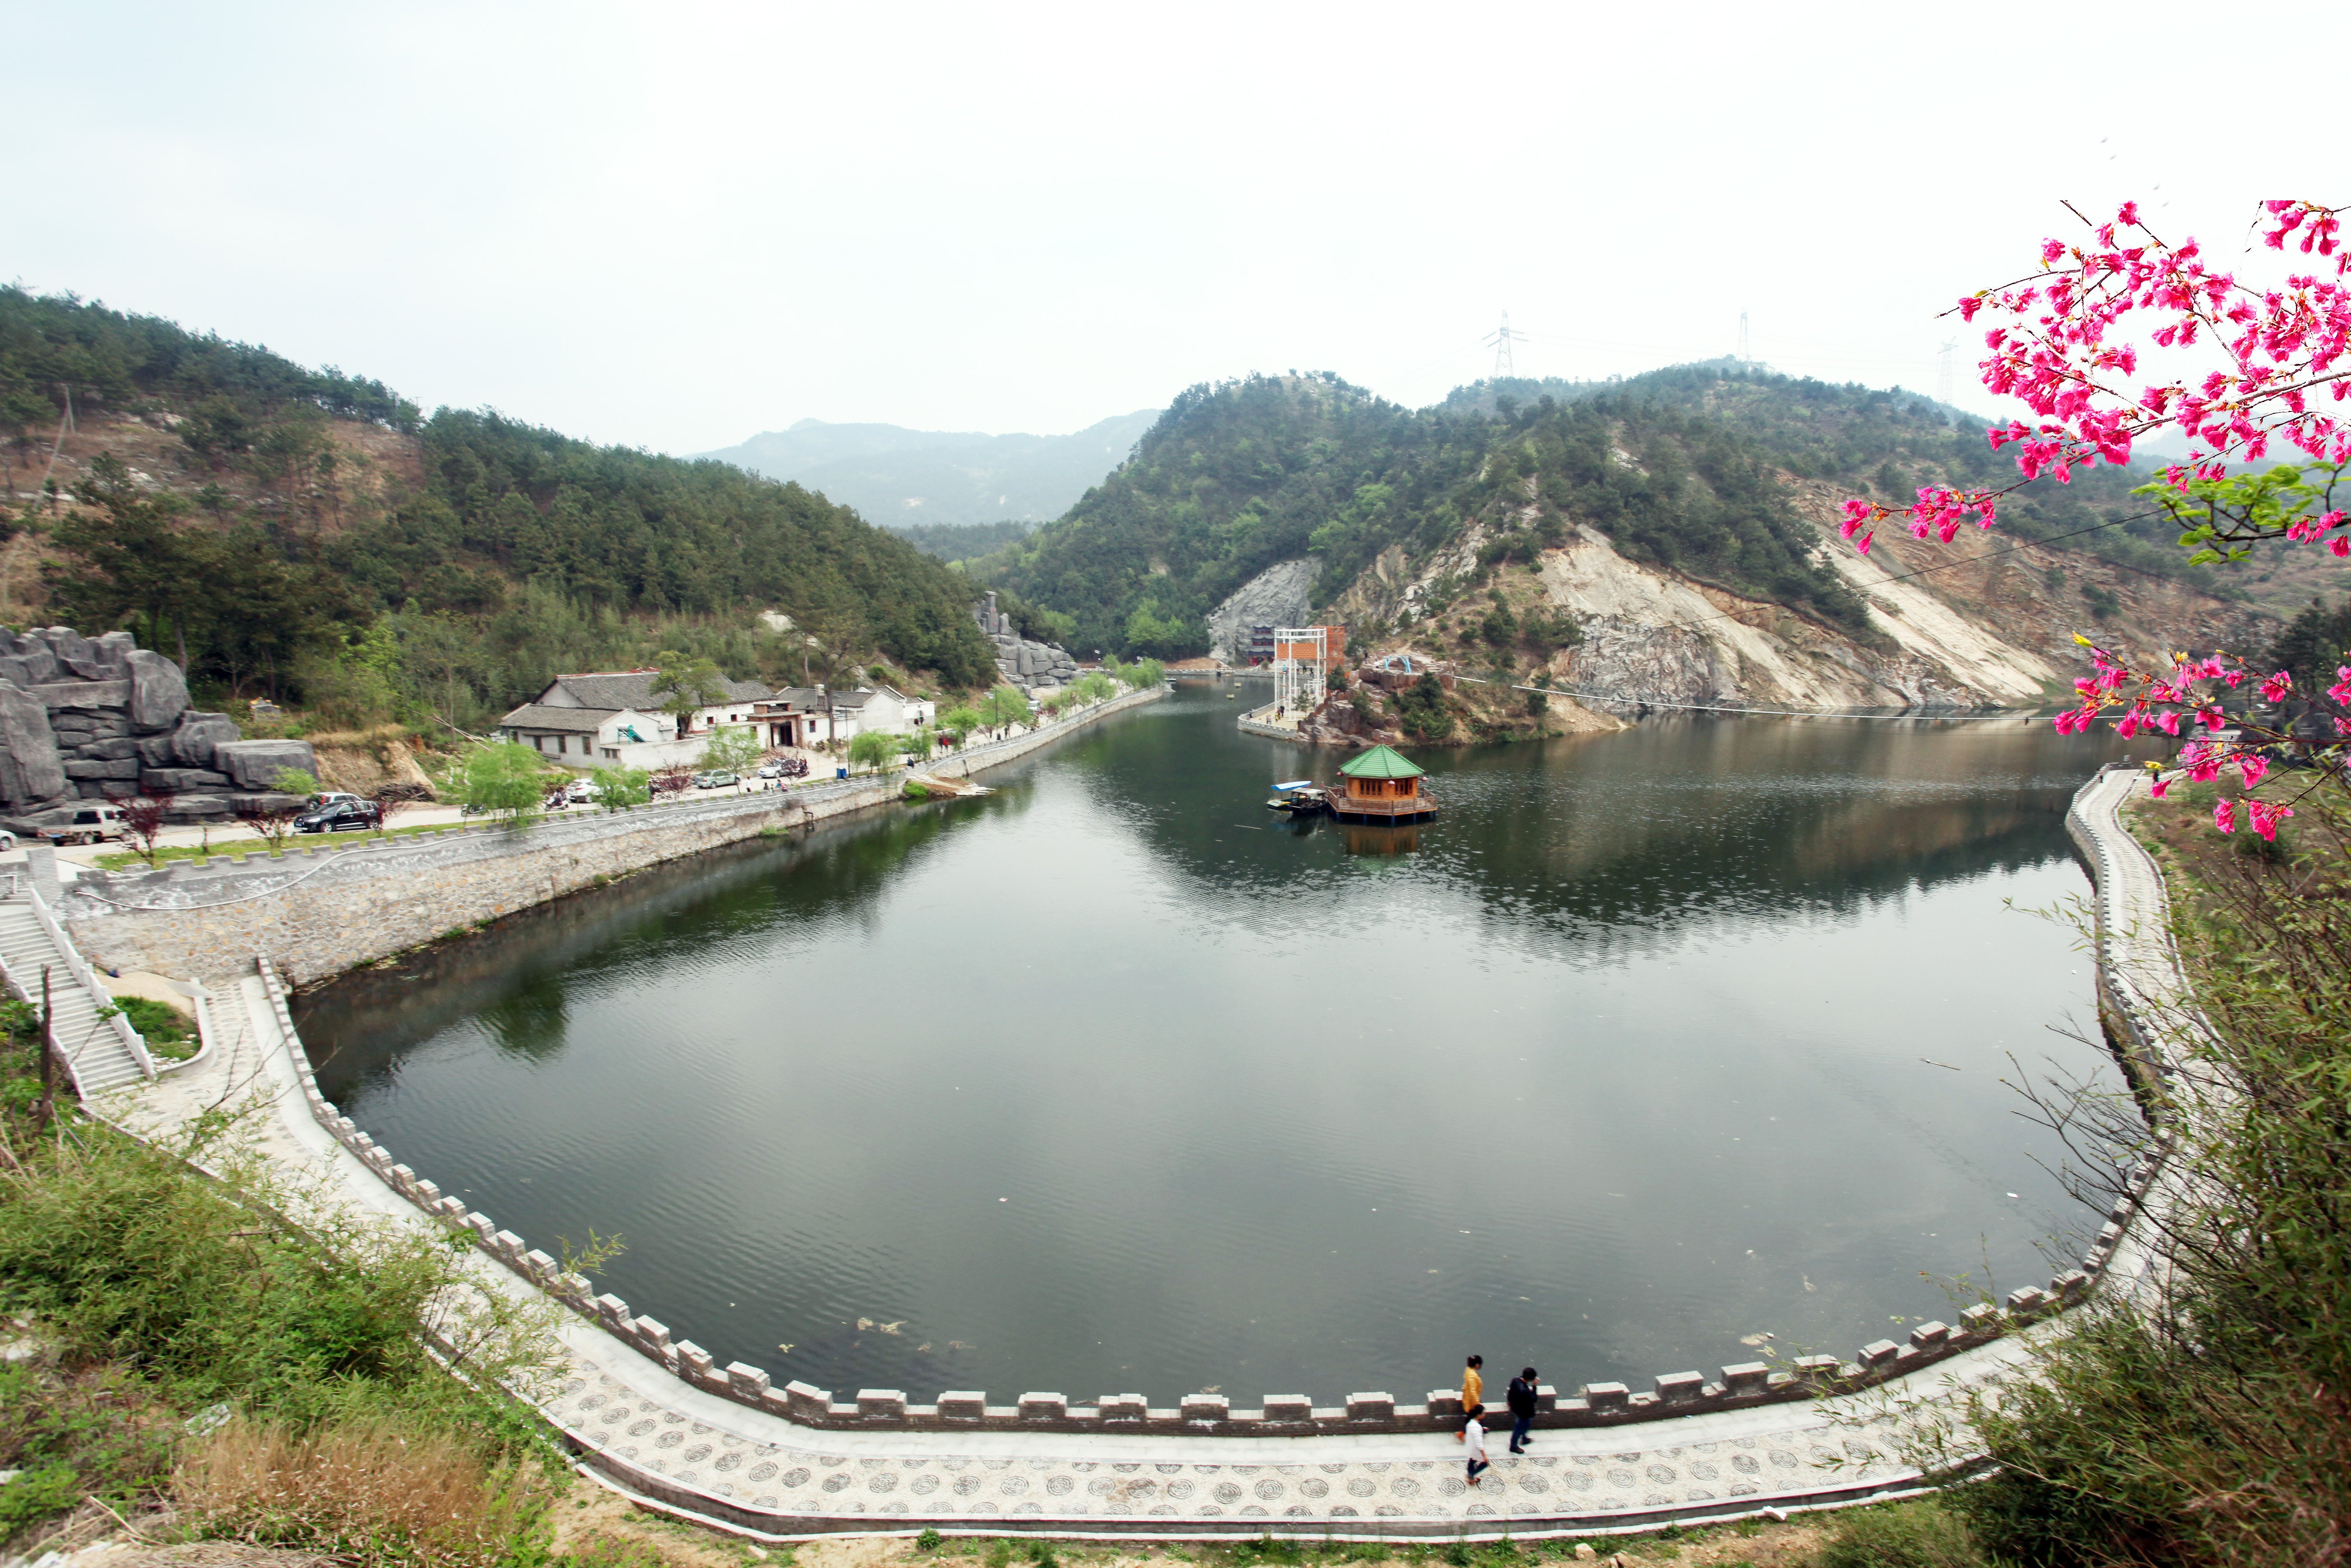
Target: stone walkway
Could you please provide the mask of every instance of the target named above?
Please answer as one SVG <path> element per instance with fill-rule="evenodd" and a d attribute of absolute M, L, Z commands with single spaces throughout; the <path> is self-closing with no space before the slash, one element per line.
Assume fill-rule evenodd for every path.
<path fill-rule="evenodd" d="M 1043 1432 L 816 1431 L 695 1387 L 587 1319 L 567 1314 L 568 1376 L 540 1408 L 575 1444 L 587 1471 L 649 1504 L 769 1540 L 874 1531 L 1207 1538 L 1276 1532 L 1399 1537 L 1590 1535 L 1842 1503 L 1916 1490 L 1919 1475 L 1891 1456 L 1895 1402 L 1932 1396 L 1949 1383 L 1994 1381 L 2018 1354 L 2011 1340 L 1983 1346 L 1863 1395 L 1595 1428 L 1540 1431 L 1530 1457 L 1510 1459 L 1495 1435 L 1496 1466 L 1474 1492 L 1464 1484 L 1459 1447 L 1443 1433 L 1288 1438 Z M 340 1201 L 402 1226 L 432 1223 L 310 1118 L 299 1089 L 298 1070 L 261 980 L 215 998 L 215 1037 L 205 1058 L 185 1073 L 104 1100 L 97 1108 L 143 1136 L 164 1139 L 208 1107 L 265 1101 L 249 1128 L 256 1149 L 301 1179 L 328 1176 Z M 477 1253 L 482 1288 L 520 1294 L 532 1287 Z"/>
<path fill-rule="evenodd" d="M 1495 1436 L 1495 1467 L 1477 1490 L 1464 1485 L 1459 1447 L 1443 1433 L 1273 1438 L 1023 1431 L 814 1430 L 695 1386 L 588 1319 L 567 1314 L 568 1373 L 539 1405 L 572 1442 L 585 1473 L 651 1506 L 772 1542 L 842 1532 L 1046 1533 L 1065 1537 L 1207 1539 L 1260 1534 L 1466 1539 L 1592 1536 L 1849 1503 L 1917 1490 L 1923 1478 L 1897 1457 L 1904 1410 L 1945 1407 L 1958 1389 L 1992 1390 L 2027 1353 L 2019 1336 L 1999 1339 L 1856 1395 L 1593 1428 L 1541 1430 L 1531 1456 L 1511 1459 Z M 254 977 L 213 1010 L 218 1037 L 190 1072 L 115 1097 L 98 1107 L 146 1135 L 165 1136 L 208 1106 L 268 1096 L 254 1132 L 260 1150 L 298 1175 L 329 1174 L 345 1202 L 403 1226 L 434 1223 L 312 1120 L 301 1091 L 298 1059 L 262 981 Z M 2103 844 L 2101 890 L 2112 933 L 2158 930 L 2161 882 L 2115 870 L 2128 850 Z M 2084 792 L 2094 838 L 2113 834 L 2113 785 L 2103 781 Z M 522 1294 L 534 1287 L 477 1252 L 482 1288 Z M 2126 1277 L 2147 1265 L 2127 1244 L 2115 1249 L 2109 1269 Z"/>

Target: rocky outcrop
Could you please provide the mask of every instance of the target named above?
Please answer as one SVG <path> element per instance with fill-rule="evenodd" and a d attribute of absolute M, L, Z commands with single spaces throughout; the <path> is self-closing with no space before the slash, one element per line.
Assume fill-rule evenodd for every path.
<path fill-rule="evenodd" d="M 234 791 L 266 791 L 281 769 L 314 770 L 311 747 L 302 741 L 243 741 L 236 724 L 223 714 L 193 711 L 184 678 L 175 663 L 157 653 L 139 649 L 130 632 L 115 631 L 89 639 L 68 627 L 16 633 L 0 630 L 0 805 L 8 826 L 22 833 L 59 824 L 77 800 L 168 792 L 174 797 L 170 818 L 184 822 L 221 818 L 234 811 Z"/>
<path fill-rule="evenodd" d="M 998 609 L 996 594 L 990 590 L 974 608 L 975 619 L 995 646 L 995 659 L 1001 680 L 1027 691 L 1062 686 L 1076 678 L 1077 669 L 1075 659 L 1058 644 L 1046 644 L 1021 638 L 1014 631 L 1010 618 Z"/>
<path fill-rule="evenodd" d="M 1258 626 L 1295 626 L 1304 624 L 1309 611 L 1309 595 L 1318 566 L 1309 558 L 1278 563 L 1257 575 L 1208 613 L 1207 620 L 1212 657 L 1228 664 L 1244 663 L 1251 628 Z"/>

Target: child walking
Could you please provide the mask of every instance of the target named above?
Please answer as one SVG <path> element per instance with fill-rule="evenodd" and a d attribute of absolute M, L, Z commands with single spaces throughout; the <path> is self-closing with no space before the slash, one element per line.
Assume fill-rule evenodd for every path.
<path fill-rule="evenodd" d="M 1469 1409 L 1462 1432 L 1462 1439 L 1466 1445 L 1467 1481 L 1471 1488 L 1479 1487 L 1480 1474 L 1491 1467 L 1485 1449 L 1485 1430 L 1481 1419 L 1487 1407 L 1479 1403 Z"/>

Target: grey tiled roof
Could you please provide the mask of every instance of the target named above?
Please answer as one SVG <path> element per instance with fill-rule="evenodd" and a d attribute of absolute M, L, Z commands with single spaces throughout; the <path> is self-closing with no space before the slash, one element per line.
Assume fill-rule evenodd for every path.
<path fill-rule="evenodd" d="M 652 689 L 657 674 L 651 671 L 599 673 L 559 676 L 550 686 L 560 686 L 588 708 L 631 709 L 649 712 L 660 710 L 667 694 L 656 698 Z M 767 699 L 771 690 L 763 683 L 721 678 L 720 685 L 728 701 L 747 702 Z"/>
<path fill-rule="evenodd" d="M 620 709 L 576 708 L 527 702 L 506 714 L 500 722 L 501 727 L 518 729 L 593 733 L 605 720 L 614 716 Z"/>

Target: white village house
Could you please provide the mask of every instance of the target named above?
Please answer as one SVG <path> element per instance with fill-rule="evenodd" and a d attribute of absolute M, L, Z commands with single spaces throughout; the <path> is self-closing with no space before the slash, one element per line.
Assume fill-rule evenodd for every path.
<path fill-rule="evenodd" d="M 820 687 L 781 689 L 756 710 L 755 717 L 765 728 L 763 739 L 768 745 L 803 747 L 817 745 L 870 732 L 908 733 L 920 724 L 936 724 L 935 702 L 929 699 L 909 697 L 893 688 L 830 689 Z"/>
<path fill-rule="evenodd" d="M 718 727 L 752 724 L 758 706 L 769 698 L 768 688 L 760 682 L 721 679 L 725 701 L 692 710 L 681 729 L 652 689 L 659 671 L 641 670 L 558 676 L 537 698 L 505 715 L 496 727 L 502 738 L 530 746 L 564 765 L 582 769 L 615 765 L 653 768 L 696 762 L 711 732 Z"/>

